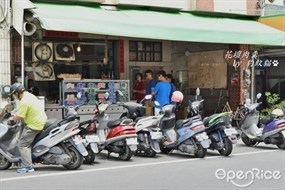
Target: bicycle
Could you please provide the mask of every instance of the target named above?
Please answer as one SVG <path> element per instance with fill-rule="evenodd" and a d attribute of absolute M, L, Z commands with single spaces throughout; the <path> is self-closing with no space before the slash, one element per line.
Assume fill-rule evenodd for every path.
<path fill-rule="evenodd" d="M 232 120 L 233 126 L 234 126 L 238 129 L 242 128 L 241 127 L 241 125 L 245 116 L 244 112 L 244 108 L 243 104 L 238 104 L 236 110 L 233 112 L 232 116 Z M 223 112 L 231 112 L 232 110 L 228 102 L 227 102 L 223 109 Z"/>

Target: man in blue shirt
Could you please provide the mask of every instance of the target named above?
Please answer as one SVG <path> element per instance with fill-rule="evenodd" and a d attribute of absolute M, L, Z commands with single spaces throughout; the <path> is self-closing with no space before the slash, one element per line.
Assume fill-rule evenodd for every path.
<path fill-rule="evenodd" d="M 147 84 L 146 89 L 146 95 L 152 94 L 152 93 L 154 89 L 156 84 L 156 80 L 153 79 L 153 74 L 152 70 L 146 70 L 145 73 L 145 75 L 147 83 L 146 86 Z"/>
<path fill-rule="evenodd" d="M 162 70 L 158 72 L 157 77 L 158 81 L 159 81 L 156 85 L 153 92 L 153 95 L 155 95 L 155 102 L 156 100 L 159 104 L 159 106 L 157 105 L 155 105 L 155 115 L 158 115 L 160 111 L 163 106 L 170 103 L 170 98 L 169 100 L 171 90 L 171 86 L 169 82 L 166 79 L 166 75 L 165 71 Z"/>
<path fill-rule="evenodd" d="M 172 74 L 167 74 L 166 76 L 166 80 L 170 83 L 171 87 L 170 97 L 169 97 L 171 105 L 172 104 L 176 104 L 176 103 L 171 101 L 171 98 L 174 91 L 176 91 L 176 88 L 174 84 L 174 80 Z"/>

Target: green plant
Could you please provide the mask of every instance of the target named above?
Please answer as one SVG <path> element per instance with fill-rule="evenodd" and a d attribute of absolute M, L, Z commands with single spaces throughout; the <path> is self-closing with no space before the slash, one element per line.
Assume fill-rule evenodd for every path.
<path fill-rule="evenodd" d="M 271 114 L 272 111 L 277 108 L 282 109 L 285 107 L 285 100 L 280 102 L 279 103 L 280 97 L 280 95 L 275 93 L 271 94 L 270 92 L 266 92 L 265 94 L 266 98 L 267 106 L 265 109 L 262 109 L 260 114 L 260 118 L 264 118 L 263 117 L 268 115 Z"/>

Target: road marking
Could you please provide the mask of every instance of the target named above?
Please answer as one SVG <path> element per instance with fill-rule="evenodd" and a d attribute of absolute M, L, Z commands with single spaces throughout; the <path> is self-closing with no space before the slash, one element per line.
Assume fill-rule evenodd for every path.
<path fill-rule="evenodd" d="M 36 178 L 47 177 L 52 177 L 57 176 L 74 174 L 91 172 L 98 171 L 104 171 L 111 170 L 128 168 L 139 167 L 156 165 L 167 164 L 175 163 L 188 162 L 194 161 L 201 160 L 200 158 L 195 158 L 193 159 L 184 159 L 178 160 L 166 161 L 151 163 L 147 163 L 130 165 L 122 166 L 118 166 L 103 168 L 90 169 L 86 170 L 81 170 L 71 171 L 69 170 L 65 172 L 56 173 L 48 174 L 43 174 L 28 176 L 14 177 L 8 178 L 4 178 L 0 179 L 0 182 L 13 181 L 19 180 Z M 255 154 L 266 153 L 270 152 L 281 151 L 278 149 L 276 150 L 270 150 L 258 151 L 242 153 L 233 154 L 230 156 L 242 156 L 251 154 Z M 203 159 L 215 159 L 220 158 L 225 156 L 214 156 L 212 157 L 206 157 Z"/>

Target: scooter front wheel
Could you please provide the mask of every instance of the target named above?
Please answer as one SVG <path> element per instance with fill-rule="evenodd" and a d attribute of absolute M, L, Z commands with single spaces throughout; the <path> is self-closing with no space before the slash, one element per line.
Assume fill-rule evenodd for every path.
<path fill-rule="evenodd" d="M 84 162 L 82 163 L 87 164 L 92 164 L 94 162 L 95 158 L 95 154 L 92 150 L 89 144 L 87 148 L 86 147 L 88 154 L 88 155 L 84 157 Z"/>
<path fill-rule="evenodd" d="M 11 168 L 12 163 L 7 160 L 1 153 L 0 156 L 0 170 L 5 170 L 9 168 L 10 166 Z"/>
<path fill-rule="evenodd" d="M 127 144 L 124 149 L 124 152 L 120 153 L 119 154 L 119 158 L 124 161 L 127 161 L 131 159 L 129 158 L 131 158 L 133 154 L 129 146 Z"/>
<path fill-rule="evenodd" d="M 200 144 L 197 144 L 197 149 L 194 155 L 196 156 L 194 157 L 200 158 L 204 158 L 206 156 L 207 150 L 208 149 L 202 148 L 204 147 Z"/>
<path fill-rule="evenodd" d="M 165 154 L 169 154 L 172 150 L 173 149 L 165 148 L 165 147 L 163 143 L 163 141 L 161 141 L 160 144 L 160 148 L 161 152 Z"/>
<path fill-rule="evenodd" d="M 276 144 L 279 149 L 285 149 L 285 139 L 283 137 L 282 142 Z"/>
<path fill-rule="evenodd" d="M 254 146 L 257 142 L 256 141 L 251 139 L 248 137 L 243 133 L 241 134 L 241 138 L 244 144 L 248 146 Z"/>
<path fill-rule="evenodd" d="M 69 152 L 71 156 L 71 161 L 67 164 L 66 164 L 62 166 L 69 170 L 73 170 L 78 168 L 82 165 L 83 161 L 83 157 L 75 147 L 71 146 L 69 147 L 68 148 Z"/>

